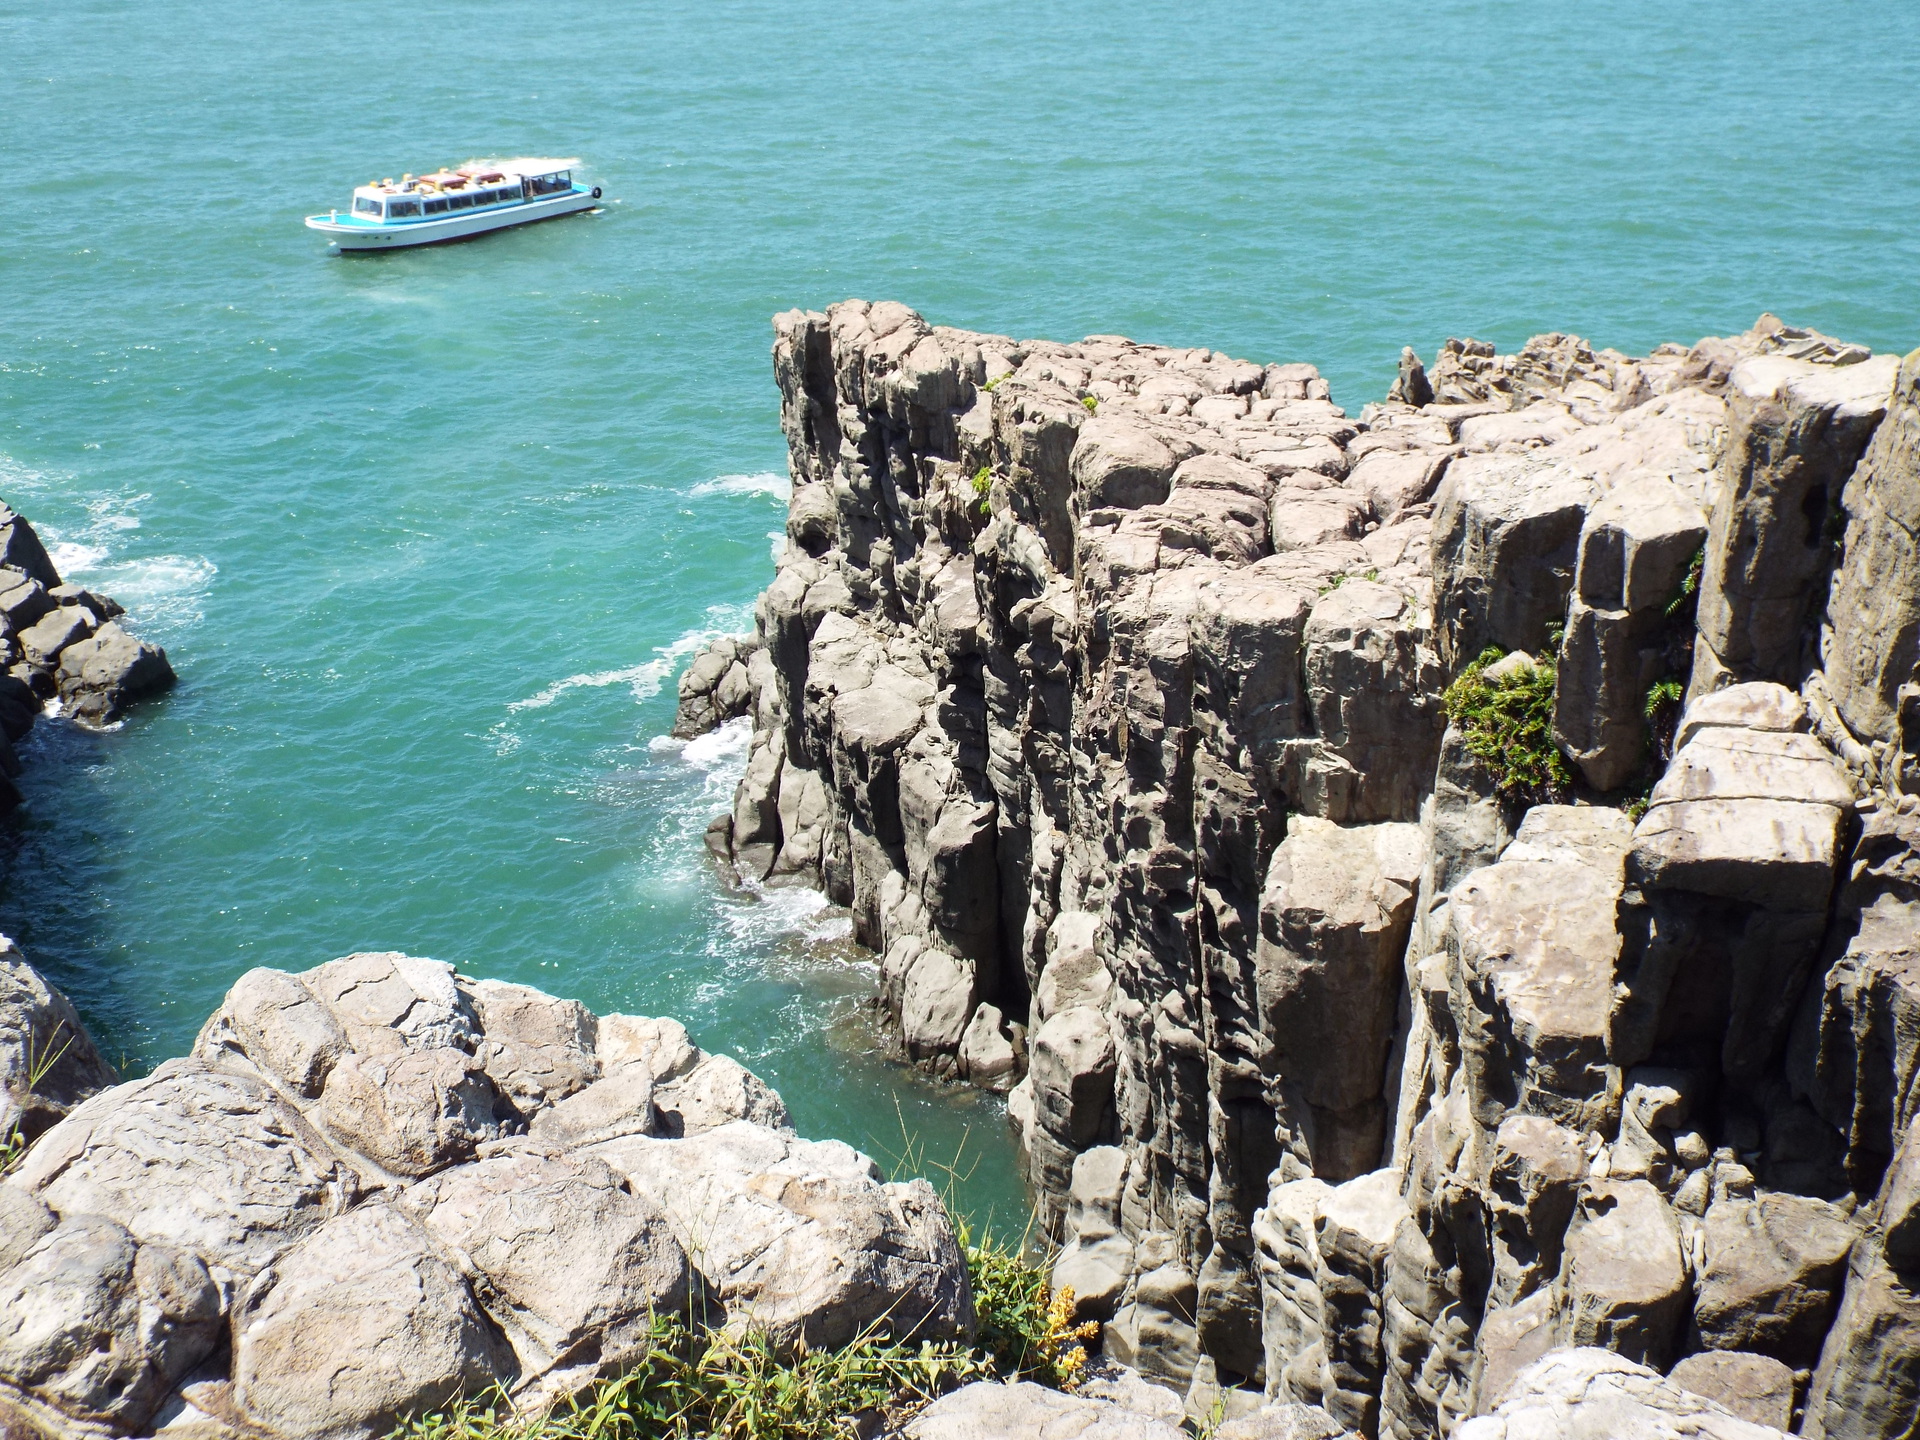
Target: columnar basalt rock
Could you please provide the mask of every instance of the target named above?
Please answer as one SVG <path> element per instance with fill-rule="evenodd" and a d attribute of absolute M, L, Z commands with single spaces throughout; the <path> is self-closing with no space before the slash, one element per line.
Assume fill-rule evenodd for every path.
<path fill-rule="evenodd" d="M 1746 334 L 1629 357 L 1556 333 L 1503 356 L 1482 341 L 1449 341 L 1429 367 L 1407 352 L 1389 398 L 1348 416 L 1313 370 L 1099 337 L 1068 345 L 944 329 L 897 305 L 853 302 L 776 319 L 774 357 L 795 486 L 787 551 L 757 611 L 753 754 L 720 851 L 742 877 L 815 876 L 881 958 L 881 1003 L 909 1056 L 936 1073 L 1006 1084 L 1041 1218 L 1120 1354 L 1165 1385 L 1254 1387 L 1396 1438 L 1452 1434 L 1551 1350 L 1594 1344 L 1728 1388 L 1736 1371 L 1770 1394 L 1826 1344 L 1829 1402 L 1856 1416 L 1864 1358 L 1825 1337 L 1889 1312 L 1890 1261 L 1864 1259 L 1862 1209 L 1909 1129 L 1920 838 L 1909 807 L 1915 569 L 1916 367 L 1765 316 Z M 1550 714 L 1527 721 L 1572 767 L 1567 794 L 1529 794 L 1441 704 L 1447 683 L 1491 646 L 1554 675 Z M 1586 1380 L 1678 1417 L 1693 1411 L 1596 1371 Z"/>

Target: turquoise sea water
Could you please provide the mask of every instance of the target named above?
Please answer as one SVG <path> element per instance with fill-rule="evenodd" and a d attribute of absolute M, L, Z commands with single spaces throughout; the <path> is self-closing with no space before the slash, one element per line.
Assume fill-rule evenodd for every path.
<path fill-rule="evenodd" d="M 1885 349 L 1920 344 L 1920 6 L 1707 4 L 1026 5 L 997 0 L 632 4 L 27 1 L 0 7 L 0 150 L 10 158 L 0 269 L 0 493 L 46 530 L 68 575 L 116 594 L 175 660 L 179 691 L 106 736 L 43 725 L 29 747 L 26 810 L 0 825 L 0 923 L 77 999 L 107 1051 L 138 1069 L 183 1051 L 227 984 L 252 964 L 302 968 L 356 948 L 405 948 L 621 1010 L 673 1014 L 780 1085 L 804 1130 L 898 1151 L 903 1121 L 937 1159 L 967 1141 L 982 1162 L 960 1193 L 974 1211 L 1019 1206 L 996 1107 L 916 1080 L 874 1055 L 840 918 L 802 894 L 760 901 L 723 894 L 701 859 L 699 832 L 730 791 L 739 745 L 666 746 L 676 669 L 699 636 L 745 625 L 783 518 L 768 316 L 854 294 L 908 301 L 939 322 L 1062 338 L 1100 331 L 1320 365 L 1351 408 L 1385 390 L 1400 347 L 1471 332 L 1510 347 L 1547 328 L 1630 350 L 1744 328 L 1762 308 Z M 503 152 L 574 155 L 614 202 L 601 213 L 435 251 L 341 260 L 298 224 L 369 178 Z"/>

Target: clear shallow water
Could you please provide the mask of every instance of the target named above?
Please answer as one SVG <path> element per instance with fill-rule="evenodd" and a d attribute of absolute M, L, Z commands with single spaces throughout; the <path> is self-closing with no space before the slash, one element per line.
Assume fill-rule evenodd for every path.
<path fill-rule="evenodd" d="M 744 625 L 781 525 L 784 454 L 767 356 L 771 312 L 857 294 L 904 299 L 940 322 L 1063 338 L 1099 331 L 1319 364 L 1352 407 L 1384 391 L 1401 345 L 1476 333 L 1508 347 L 1551 327 L 1630 350 L 1744 328 L 1762 308 L 1886 349 L 1920 343 L 1919 10 L 1912 6 L 1616 4 L 1603 13 L 1507 2 L 1300 7 L 847 3 L 833 5 L 305 4 L 218 0 L 190 7 L 43 0 L 0 8 L 0 146 L 11 158 L 8 238 L 0 247 L 0 493 L 56 539 L 65 572 L 117 595 L 175 658 L 181 689 L 108 736 L 43 725 L 30 747 L 27 810 L 0 826 L 0 921 L 78 1000 L 109 1053 L 142 1067 L 182 1051 L 227 984 L 251 964 L 302 968 L 355 948 L 404 948 L 618 1009 L 673 1014 L 780 1085 L 804 1130 L 897 1153 L 904 1123 L 932 1156 L 980 1155 L 962 1201 L 1007 1217 L 1020 1203 L 995 1106 L 918 1082 L 876 1056 L 859 1007 L 872 976 L 845 958 L 843 921 L 810 896 L 728 897 L 705 869 L 698 835 L 731 788 L 739 737 L 667 746 L 676 670 L 701 635 Z M 298 217 L 344 203 L 353 182 L 487 153 L 582 154 L 607 211 L 443 250 L 331 259 Z"/>

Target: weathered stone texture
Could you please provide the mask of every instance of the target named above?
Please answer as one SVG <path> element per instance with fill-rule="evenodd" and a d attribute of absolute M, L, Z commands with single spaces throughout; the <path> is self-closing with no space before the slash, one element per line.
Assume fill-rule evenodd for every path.
<path fill-rule="evenodd" d="M 404 1419 L 499 1387 L 525 1412 L 556 1404 L 647 1356 L 658 1317 L 712 1318 L 765 1328 L 781 1346 L 838 1345 L 875 1327 L 904 1338 L 965 1339 L 975 1326 L 966 1268 L 945 1210 L 925 1181 L 886 1185 L 869 1159 L 841 1144 L 796 1139 L 779 1096 L 729 1057 L 702 1053 L 676 1021 L 592 1012 L 525 987 L 465 978 L 445 964 L 398 954 L 353 955 L 302 973 L 248 971 L 203 1029 L 195 1055 L 86 1099 L 39 1137 L 0 1186 L 0 1416 L 55 1433 L 138 1434 L 157 1417 L 295 1440 L 373 1440 Z"/>
<path fill-rule="evenodd" d="M 1592 1341 L 1665 1365 L 1696 1346 L 1804 1367 L 1834 1305 L 1847 1194 L 1873 1188 L 1912 1116 L 1907 1002 L 1920 847 L 1890 824 L 1900 676 L 1860 664 L 1863 645 L 1903 655 L 1898 603 L 1866 592 L 1904 571 L 1914 378 L 1892 360 L 1765 316 L 1746 334 L 1630 357 L 1552 333 L 1507 356 L 1478 341 L 1449 341 L 1429 368 L 1406 355 L 1389 399 L 1349 417 L 1313 370 L 1096 337 L 1072 345 L 942 330 L 901 306 L 853 301 L 775 321 L 775 364 L 795 486 L 789 548 L 757 610 L 753 759 L 712 844 L 749 883 L 777 862 L 851 908 L 856 936 L 880 955 L 880 1005 L 906 1054 L 929 1070 L 1005 1091 L 1060 1281 L 1107 1324 L 1107 1351 L 1194 1398 L 1268 1394 L 1398 1438 L 1450 1434 L 1549 1349 Z M 1551 733 L 1577 777 L 1564 803 L 1528 805 L 1442 721 L 1446 680 L 1492 645 L 1556 671 Z M 682 718 L 706 716 L 734 650 L 701 659 Z M 1658 716 L 1649 699 L 1692 677 L 1685 713 Z M 1369 1223 L 1339 1219 L 1360 1186 Z M 1614 808 L 1645 787 L 1644 817 Z"/>

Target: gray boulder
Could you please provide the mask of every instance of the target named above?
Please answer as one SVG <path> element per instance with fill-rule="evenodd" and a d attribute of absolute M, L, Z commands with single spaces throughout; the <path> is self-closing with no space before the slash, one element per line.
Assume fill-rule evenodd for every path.
<path fill-rule="evenodd" d="M 981 1004 L 976 1009 L 960 1041 L 958 1056 L 960 1073 L 971 1085 L 996 1093 L 1005 1093 L 1020 1079 L 1023 1044 L 1019 1035 L 995 1005 Z"/>
<path fill-rule="evenodd" d="M 1385 1369 L 1384 1332 L 1386 1263 L 1401 1223 L 1408 1215 L 1397 1172 L 1384 1169 L 1331 1188 L 1320 1201 L 1316 1218 L 1317 1260 L 1315 1279 L 1322 1303 L 1326 1365 L 1325 1408 L 1334 1419 L 1349 1428 L 1372 1434 L 1378 1427 L 1379 1400 Z"/>
<path fill-rule="evenodd" d="M 1872 1224 L 1850 1252 L 1845 1289 L 1809 1389 L 1802 1433 L 1817 1440 L 1890 1440 L 1911 1435 L 1920 1409 L 1920 1129 L 1909 1128 L 1868 1217 Z"/>
<path fill-rule="evenodd" d="M 464 1051 L 446 1046 L 368 1058 L 354 1053 L 342 1057 L 329 1074 L 317 1114 L 328 1133 L 395 1176 L 416 1177 L 471 1159 L 479 1145 L 499 1135 L 495 1091 L 479 1061 Z"/>
<path fill-rule="evenodd" d="M 0 1274 L 0 1377 L 79 1420 L 105 1425 L 121 1433 L 139 1432 L 173 1384 L 219 1344 L 222 1313 L 220 1292 L 198 1256 L 163 1242 L 141 1244 L 121 1225 L 98 1215 L 75 1215 L 42 1237 L 12 1269 Z"/>
<path fill-rule="evenodd" d="M 82 606 L 61 606 L 48 611 L 42 618 L 20 632 L 17 639 L 28 664 L 43 668 L 52 668 L 69 647 L 93 634 L 96 626 L 95 617 Z"/>
<path fill-rule="evenodd" d="M 134 702 L 170 688 L 177 679 L 163 648 L 138 639 L 110 620 L 88 636 L 75 635 L 58 647 L 57 689 L 70 715 L 87 724 L 104 725 L 113 722 Z M 77 612 L 78 606 L 54 612 L 58 616 Z"/>
<path fill-rule="evenodd" d="M 1630 867 L 1637 882 L 1653 888 L 1681 890 L 1782 910 L 1818 911 L 1828 904 L 1838 863 L 1844 813 L 1851 808 L 1855 792 L 1840 761 L 1813 735 L 1716 727 L 1697 730 L 1653 789 L 1647 813 L 1636 828 Z"/>
<path fill-rule="evenodd" d="M 529 987 L 493 980 L 482 980 L 461 986 L 486 1037 L 477 1053 L 496 1089 L 523 1117 L 581 1090 L 599 1077 L 600 1065 L 595 1053 L 597 1022 L 594 1014 L 578 1001 L 550 996 Z"/>
<path fill-rule="evenodd" d="M 1667 607 L 1677 599 L 1690 562 L 1706 535 L 1707 521 L 1699 505 L 1665 474 L 1640 473 L 1623 480 L 1587 513 L 1579 544 L 1579 561 L 1560 654 L 1555 693 L 1554 738 L 1596 789 L 1611 790 L 1626 783 L 1647 757 L 1644 696 L 1663 671 Z"/>
<path fill-rule="evenodd" d="M 59 1221 L 52 1211 L 20 1186 L 0 1183 L 0 1274 L 20 1261 Z"/>
<path fill-rule="evenodd" d="M 1265 1405 L 1249 1414 L 1226 1420 L 1212 1431 L 1213 1440 L 1342 1440 L 1358 1433 L 1345 1428 L 1321 1407 L 1288 1402 Z"/>
<path fill-rule="evenodd" d="M 341 1161 L 298 1111 L 256 1078 L 212 1069 L 195 1060 L 168 1061 L 145 1079 L 124 1084 L 92 1098 L 39 1139 L 8 1183 L 25 1187 L 62 1216 L 91 1213 L 116 1220 L 142 1242 L 168 1243 L 197 1253 L 219 1279 L 250 1276 L 286 1247 L 354 1204 L 361 1190 L 360 1176 Z"/>
<path fill-rule="evenodd" d="M 1692 690 L 1698 694 L 1729 681 L 1770 680 L 1796 685 L 1817 657 L 1812 654 L 1820 584 L 1829 562 L 1831 522 L 1838 516 L 1841 492 L 1889 403 L 1900 360 L 1890 354 L 1847 366 L 1820 365 L 1779 355 L 1763 355 L 1736 364 L 1728 384 L 1730 434 L 1721 468 L 1726 495 L 1713 512 L 1698 604 L 1699 634 L 1705 648 L 1696 653 Z"/>
<path fill-rule="evenodd" d="M 1688 1391 L 1656 1371 L 1602 1349 L 1587 1347 L 1554 1351 L 1521 1371 L 1494 1412 L 1471 1420 L 1454 1432 L 1458 1440 L 1546 1440 L 1559 1437 L 1621 1440 L 1786 1440 L 1782 1431 L 1743 1419 L 1711 1400 Z"/>
<path fill-rule="evenodd" d="M 836 1347 L 875 1324 L 895 1335 L 937 1339 L 971 1335 L 973 1315 L 966 1268 L 945 1211 L 925 1181 L 886 1185 L 872 1161 L 838 1141 L 811 1142 L 740 1120 L 677 1141 L 631 1136 L 594 1146 L 584 1153 L 602 1158 L 661 1211 L 733 1325 L 764 1330 L 783 1346 Z"/>
<path fill-rule="evenodd" d="M 1920 940 L 1920 815 L 1880 808 L 1867 817 L 1854 852 L 1851 879 L 1841 898 L 1833 938 L 1845 937 L 1845 948 L 1809 991 L 1788 1056 L 1788 1073 L 1796 1092 L 1805 1095 L 1822 1118 L 1848 1139 L 1851 1184 L 1859 1192 L 1875 1189 L 1920 1101 Z"/>
<path fill-rule="evenodd" d="M 1111 1319 L 1133 1270 L 1133 1242 L 1122 1232 L 1121 1209 L 1128 1165 L 1125 1152 L 1114 1146 L 1099 1146 L 1075 1156 L 1065 1222 L 1064 1242 L 1054 1262 L 1052 1281 L 1055 1291 L 1072 1291 L 1077 1318 Z"/>
<path fill-rule="evenodd" d="M 298 978 L 331 1012 L 353 1050 L 364 1056 L 392 1055 L 415 1049 L 452 1048 L 474 1053 L 483 1035 L 467 997 L 459 992 L 452 965 L 393 952 L 364 952 L 343 957 L 301 974 Z"/>
<path fill-rule="evenodd" d="M 665 1135 L 691 1136 L 742 1120 L 764 1128 L 792 1133 L 792 1122 L 781 1096 L 730 1056 L 713 1054 L 703 1056 L 685 1073 L 656 1084 L 652 1098 Z"/>
<path fill-rule="evenodd" d="M 335 1218 L 283 1254 L 259 1274 L 236 1309 L 233 1322 L 233 1397 L 245 1419 L 268 1432 L 317 1440 L 365 1440 L 386 1434 L 406 1417 L 431 1411 L 462 1395 L 476 1396 L 516 1375 L 513 1355 L 496 1335 L 462 1276 L 419 1224 L 391 1206 L 375 1203 Z"/>
<path fill-rule="evenodd" d="M 1888 411 L 1841 497 L 1848 519 L 1826 609 L 1833 636 L 1824 656 L 1825 679 L 1845 724 L 1857 738 L 1890 746 L 1884 778 L 1897 779 L 1906 794 L 1920 790 L 1920 775 L 1914 767 L 1920 736 L 1916 728 L 1914 671 L 1920 664 L 1920 550 L 1914 539 L 1920 532 L 1920 359 L 1910 354 L 1901 364 Z"/>
<path fill-rule="evenodd" d="M 1771 1193 L 1752 1199 L 1726 1199 L 1713 1204 L 1703 1220 L 1705 1262 L 1698 1279 L 1694 1316 L 1703 1344 L 1716 1350 L 1751 1351 L 1776 1358 L 1795 1370 L 1814 1366 L 1837 1304 L 1855 1228 L 1844 1211 L 1826 1202 L 1798 1195 Z"/>
<path fill-rule="evenodd" d="M 29 522 L 4 504 L 0 504 L 0 565 L 31 578 L 49 591 L 60 586 L 62 582 L 44 546 Z"/>
<path fill-rule="evenodd" d="M 1296 816 L 1273 857 L 1262 896 L 1256 972 L 1262 1031 L 1272 1044 L 1265 1064 L 1305 1111 L 1295 1121 L 1294 1146 L 1311 1153 L 1313 1174 L 1336 1181 L 1366 1173 L 1379 1164 L 1387 1117 L 1382 1088 L 1402 984 L 1401 965 L 1414 910 L 1414 890 L 1422 857 L 1419 827 L 1405 823 L 1345 828 L 1306 816 Z M 1329 1047 L 1326 1036 L 1338 1032 L 1342 1044 Z"/>
<path fill-rule="evenodd" d="M 607 1074 L 630 1065 L 640 1066 L 657 1086 L 686 1075 L 704 1058 L 703 1052 L 692 1042 L 684 1025 L 675 1019 L 609 1014 L 598 1019 L 596 1053 Z"/>
<path fill-rule="evenodd" d="M 1627 836 L 1606 829 L 1589 833 L 1582 822 L 1583 847 L 1590 839 L 1604 863 L 1589 863 L 1577 846 L 1516 845 L 1517 856 L 1472 872 L 1453 887 L 1448 907 L 1447 949 L 1453 1023 L 1457 1028 L 1473 1115 L 1483 1130 L 1493 1131 L 1511 1108 L 1540 1115 L 1580 1132 L 1604 1126 L 1613 1102 L 1609 1077 L 1609 1019 L 1621 940 L 1614 920 L 1622 889 L 1620 858 Z"/>
<path fill-rule="evenodd" d="M 1490 645 L 1535 652 L 1544 642 L 1548 626 L 1563 620 L 1577 562 L 1578 539 L 1595 490 L 1591 481 L 1533 453 L 1465 455 L 1449 464 L 1434 500 L 1433 569 L 1436 626 L 1441 659 L 1452 670 L 1466 663 Z"/>
<path fill-rule="evenodd" d="M 1473 1413 L 1484 1415 L 1494 1410 L 1512 1389 L 1515 1380 L 1541 1357 L 1566 1345 L 1556 1325 L 1552 1292 L 1542 1288 L 1515 1305 L 1489 1311 L 1476 1334 L 1474 1347 L 1478 1365 Z"/>
<path fill-rule="evenodd" d="M 1599 1346 L 1633 1361 L 1661 1366 L 1669 1363 L 1685 1319 L 1688 1277 L 1677 1220 L 1658 1190 L 1645 1180 L 1595 1181 L 1581 1197 L 1567 1234 L 1563 1267 L 1555 1286 L 1556 1324 L 1575 1346 Z"/>
<path fill-rule="evenodd" d="M 1039 1435 L 1047 1440 L 1182 1440 L 1187 1433 L 1180 1427 L 1107 1401 L 1071 1395 L 1025 1381 L 1006 1383 L 983 1381 L 962 1386 L 921 1411 L 903 1430 L 909 1440 L 1022 1440 Z"/>
<path fill-rule="evenodd" d="M 656 1206 L 632 1193 L 602 1160 L 518 1147 L 434 1176 L 411 1187 L 397 1202 L 458 1259 L 483 1305 L 506 1332 L 518 1357 L 521 1403 L 560 1398 L 601 1373 L 619 1373 L 644 1354 L 653 1317 L 685 1314 L 691 1275 L 686 1254 Z"/>
<path fill-rule="evenodd" d="M 571 1147 L 583 1146 L 628 1135 L 659 1135 L 663 1129 L 654 1104 L 655 1082 L 642 1064 L 620 1067 L 584 1089 L 534 1114 L 527 1132 L 542 1143 Z"/>
<path fill-rule="evenodd" d="M 265 967 L 246 971 L 229 990 L 219 1009 L 210 1017 L 196 1041 L 195 1054 L 213 1064 L 247 1062 L 298 1097 L 318 1099 L 335 1064 L 349 1049 L 346 1033 L 331 1011 L 294 975 Z"/>
<path fill-rule="evenodd" d="M 1130 419 L 1097 417 L 1078 427 L 1069 464 L 1073 479 L 1075 499 L 1082 514 L 1097 508 L 1133 509 L 1166 501 L 1178 459 L 1164 442 L 1150 429 Z"/>
<path fill-rule="evenodd" d="M 1502 1121 L 1495 1135 L 1485 1194 L 1493 1239 L 1493 1278 L 1488 1301 L 1497 1306 L 1511 1306 L 1549 1281 L 1559 1272 L 1562 1244 L 1588 1166 L 1577 1135 L 1538 1115 L 1512 1114 Z"/>
<path fill-rule="evenodd" d="M 1687 1391 L 1716 1402 L 1740 1418 L 1784 1431 L 1791 1427 L 1796 1388 L 1794 1371 L 1777 1359 L 1748 1352 L 1725 1350 L 1707 1350 L 1689 1356 L 1677 1363 L 1668 1374 L 1669 1381 Z"/>

